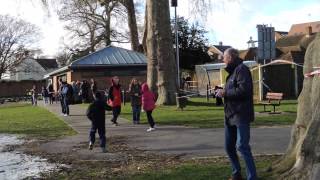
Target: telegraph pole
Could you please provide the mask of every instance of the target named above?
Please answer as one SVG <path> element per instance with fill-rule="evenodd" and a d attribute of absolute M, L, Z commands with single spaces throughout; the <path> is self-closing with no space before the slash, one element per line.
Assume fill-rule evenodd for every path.
<path fill-rule="evenodd" d="M 176 54 L 177 70 L 177 83 L 180 90 L 180 67 L 179 69 L 180 64 L 179 59 L 179 47 L 178 30 L 177 13 L 177 7 L 178 3 L 177 0 L 171 0 L 171 6 L 175 8 L 175 40 L 176 50 Z"/>

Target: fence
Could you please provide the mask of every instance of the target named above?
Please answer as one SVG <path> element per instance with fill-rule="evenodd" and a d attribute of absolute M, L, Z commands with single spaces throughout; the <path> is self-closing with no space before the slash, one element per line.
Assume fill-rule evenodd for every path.
<path fill-rule="evenodd" d="M 41 92 L 41 88 L 42 86 L 46 86 L 46 81 L 42 80 L 43 81 L 26 80 L 22 81 L 8 81 L 2 80 L 4 81 L 0 81 L 0 96 L 1 98 L 6 97 L 19 97 L 26 96 L 28 93 L 33 87 L 33 85 L 36 85 L 37 89 L 38 94 L 39 93 Z"/>

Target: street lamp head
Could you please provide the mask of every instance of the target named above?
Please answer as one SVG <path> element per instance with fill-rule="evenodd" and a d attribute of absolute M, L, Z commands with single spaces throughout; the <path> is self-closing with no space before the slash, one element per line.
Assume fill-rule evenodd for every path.
<path fill-rule="evenodd" d="M 177 7 L 178 3 L 177 0 L 171 0 L 171 6 L 173 7 Z"/>

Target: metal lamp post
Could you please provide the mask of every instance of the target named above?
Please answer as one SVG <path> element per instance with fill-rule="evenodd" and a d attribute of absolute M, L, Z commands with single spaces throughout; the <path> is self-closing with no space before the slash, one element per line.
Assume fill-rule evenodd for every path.
<path fill-rule="evenodd" d="M 177 1 L 179 0 L 171 0 L 171 6 L 175 8 L 175 37 L 176 53 L 177 69 L 177 75 L 178 73 L 177 79 L 177 83 L 180 90 L 180 74 L 179 63 L 180 65 L 179 58 L 179 48 L 178 31 L 177 14 L 177 7 L 178 3 Z"/>

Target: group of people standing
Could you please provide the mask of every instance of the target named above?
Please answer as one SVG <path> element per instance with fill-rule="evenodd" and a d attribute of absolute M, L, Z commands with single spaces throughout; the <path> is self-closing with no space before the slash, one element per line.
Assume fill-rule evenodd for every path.
<path fill-rule="evenodd" d="M 54 90 L 52 85 L 51 83 L 47 86 L 49 87 L 42 86 L 41 90 L 41 94 L 43 98 L 45 104 L 49 104 L 47 103 L 53 104 L 54 94 Z M 29 91 L 31 96 L 31 102 L 33 106 L 37 106 L 38 97 L 38 93 L 36 85 L 33 85 L 32 89 Z"/>
<path fill-rule="evenodd" d="M 121 112 L 122 97 L 120 81 L 119 77 L 116 76 L 112 78 L 111 85 L 108 92 L 108 100 L 106 101 L 104 100 L 103 95 L 99 92 L 95 92 L 94 96 L 95 100 L 94 102 L 90 104 L 87 110 L 87 116 L 91 121 L 91 127 L 89 137 L 89 149 L 92 150 L 95 142 L 95 136 L 97 130 L 100 138 L 100 147 L 102 148 L 102 152 L 106 152 L 105 122 L 105 111 L 108 110 L 112 111 L 113 116 L 111 120 L 114 126 L 117 126 L 118 124 L 117 120 Z M 133 124 L 140 124 L 140 113 L 142 109 L 146 112 L 147 118 L 150 126 L 151 127 L 147 129 L 147 133 L 155 130 L 155 124 L 154 120 L 152 116 L 152 112 L 155 108 L 155 104 L 156 98 L 154 94 L 149 89 L 148 85 L 145 83 L 141 85 L 135 77 L 131 82 L 129 88 L 128 92 L 130 96 L 133 115 Z"/>
<path fill-rule="evenodd" d="M 143 109 L 146 113 L 148 122 L 150 126 L 150 127 L 147 131 L 149 132 L 155 130 L 154 126 L 156 125 L 152 116 L 152 112 L 155 108 L 155 102 L 156 98 L 153 92 L 149 90 L 149 86 L 145 83 L 141 85 L 137 80 L 138 79 L 132 79 L 129 89 L 129 94 L 131 98 L 131 103 L 133 115 L 133 124 L 140 124 L 140 117 L 141 107 L 143 107 Z"/>

